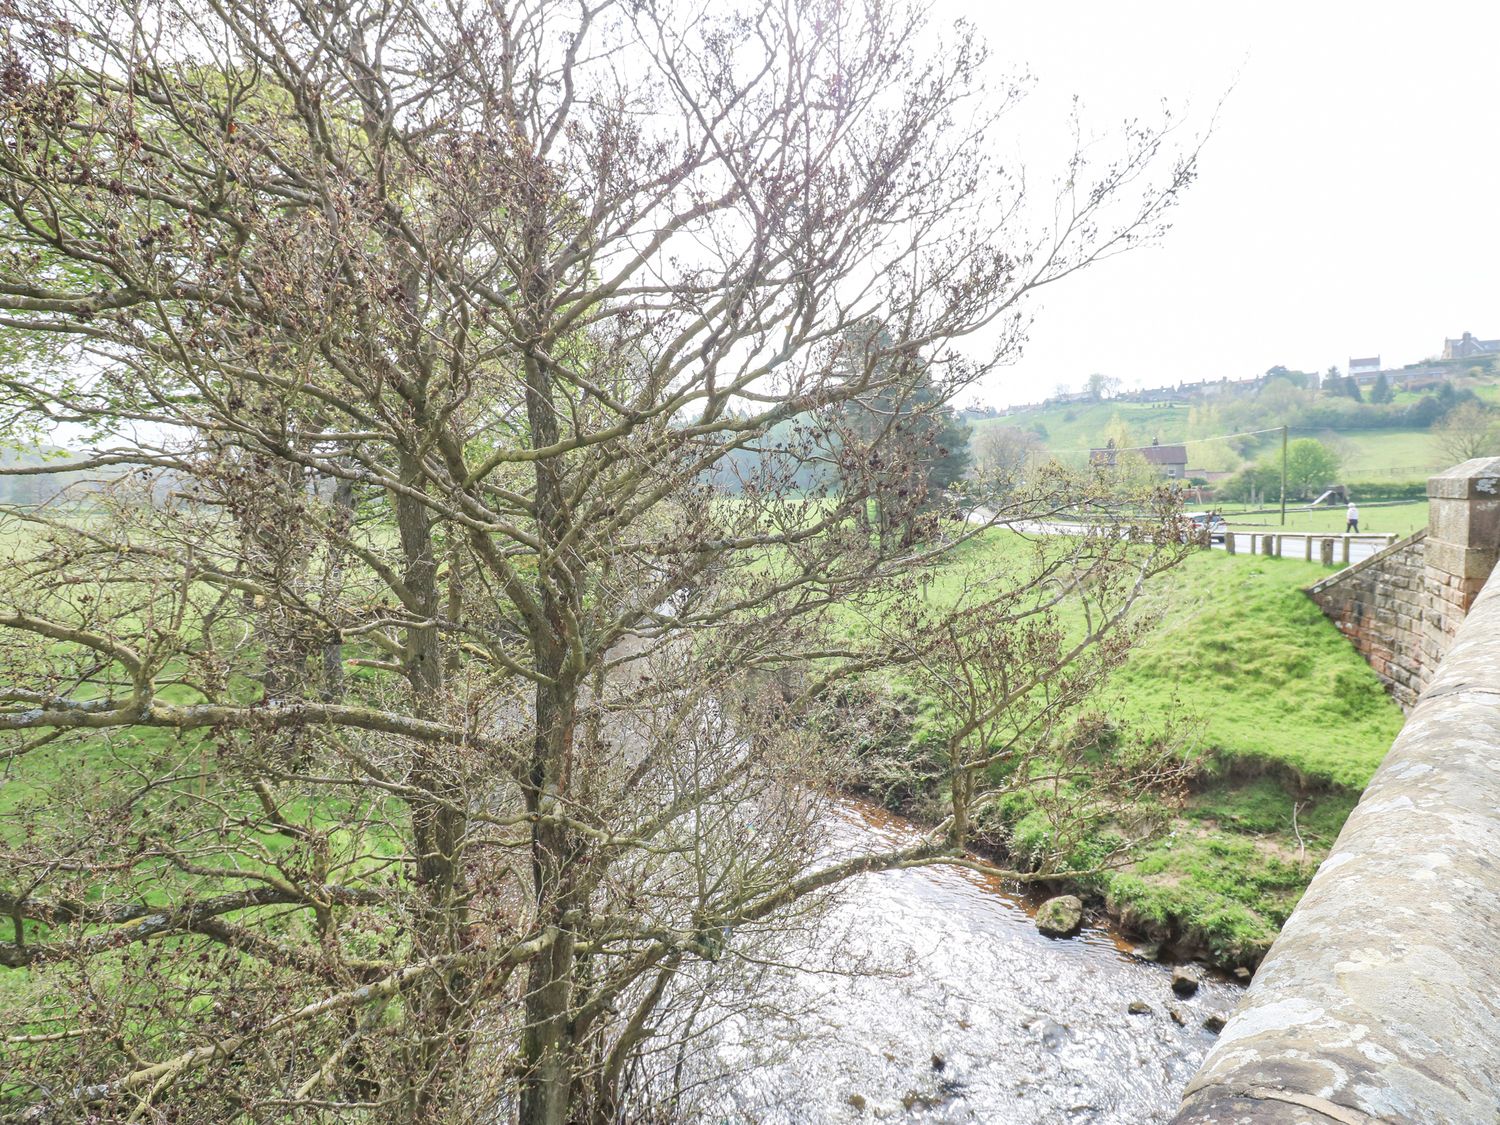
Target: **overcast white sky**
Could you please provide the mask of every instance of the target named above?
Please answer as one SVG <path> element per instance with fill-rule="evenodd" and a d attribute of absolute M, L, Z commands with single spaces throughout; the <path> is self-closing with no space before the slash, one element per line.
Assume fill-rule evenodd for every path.
<path fill-rule="evenodd" d="M 1109 3 L 1102 0 L 981 4 L 935 0 L 932 16 L 941 23 L 963 15 L 978 23 L 1001 63 L 1026 66 L 1039 81 L 1025 111 L 1018 142 L 1044 157 L 1034 129 L 1061 130 L 1072 94 L 1083 97 L 1086 122 L 1103 134 L 1130 114 L 1152 115 L 1164 96 L 1201 127 L 1231 85 L 1199 176 L 1163 244 L 1126 255 L 1045 292 L 1023 360 L 989 380 L 986 398 L 996 404 L 1036 400 L 1097 370 L 1138 385 L 1256 374 L 1275 364 L 1318 370 L 1377 353 L 1391 367 L 1440 352 L 1444 335 L 1500 336 L 1500 74 L 1491 62 L 1500 43 L 1500 3 L 1408 2 Z"/>

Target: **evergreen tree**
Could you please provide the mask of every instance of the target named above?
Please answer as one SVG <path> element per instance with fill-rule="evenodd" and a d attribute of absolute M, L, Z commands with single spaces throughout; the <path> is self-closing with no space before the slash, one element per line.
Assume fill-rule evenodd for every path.
<path fill-rule="evenodd" d="M 1394 393 L 1384 372 L 1379 372 L 1370 394 L 1370 402 L 1378 404 L 1385 404 L 1393 401 Z"/>
<path fill-rule="evenodd" d="M 878 393 L 854 398 L 843 410 L 841 473 L 846 491 L 875 499 L 877 524 L 882 536 L 892 535 L 891 543 L 904 547 L 921 538 L 942 505 L 943 493 L 966 476 L 971 466 L 970 428 L 948 403 L 942 389 L 934 380 L 922 357 L 894 352 L 886 332 L 862 333 L 857 330 L 846 335 L 839 363 L 845 379 L 858 379 L 868 364 L 894 377 L 882 377 Z M 882 440 L 884 454 L 873 462 L 859 450 Z"/>

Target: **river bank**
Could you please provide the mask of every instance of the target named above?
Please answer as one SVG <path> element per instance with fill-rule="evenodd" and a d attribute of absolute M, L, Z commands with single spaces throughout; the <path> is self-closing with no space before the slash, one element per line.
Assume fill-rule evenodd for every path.
<path fill-rule="evenodd" d="M 1226 947 L 1208 926 L 1203 926 L 1187 904 L 1174 903 L 1171 895 L 1154 894 L 1137 861 L 1118 870 L 1084 877 L 1062 877 L 1013 886 L 1008 892 L 1033 918 L 1044 902 L 1059 895 L 1073 894 L 1085 903 L 1086 917 L 1106 928 L 1121 951 L 1168 967 L 1196 962 L 1224 974 L 1226 978 L 1247 981 L 1267 951 L 1275 933 L 1258 942 Z M 1030 873 L 1038 869 L 1032 858 L 1013 849 L 1014 824 L 997 831 L 993 825 L 976 833 L 972 845 L 978 855 L 997 866 Z M 871 791 L 855 787 L 847 791 L 847 796 L 929 829 L 945 818 L 942 807 L 935 799 L 881 804 Z M 1310 871 L 1295 880 L 1298 895 L 1312 875 Z"/>
<path fill-rule="evenodd" d="M 1107 912 L 1140 940 L 1229 969 L 1259 964 L 1403 723 L 1403 716 L 1364 661 L 1302 591 L 1326 572 L 1315 564 L 1204 551 L 1153 581 L 1137 610 L 1155 621 L 1080 720 L 1118 742 L 1091 746 L 1085 753 L 1109 755 L 1139 739 L 1175 738 L 1189 772 L 1182 792 L 1129 794 L 1158 818 L 1160 831 L 1123 867 L 1056 887 L 1076 891 Z M 945 716 L 917 682 L 897 680 L 873 687 L 881 696 L 872 710 L 889 717 L 881 731 L 827 732 L 844 742 L 854 740 L 849 784 L 891 809 L 929 823 L 946 815 Z M 1107 819 L 1066 841 L 1021 785 L 975 820 L 975 837 L 983 846 L 1028 869 L 1049 854 L 1084 869 L 1118 842 Z M 965 547 L 930 585 L 933 600 L 958 595 L 964 570 L 1004 564 L 1017 550 L 1011 533 L 994 532 Z M 1076 733 L 1062 729 L 1023 753 L 1048 756 Z M 988 780 L 1004 788 L 1007 778 L 998 772 Z"/>

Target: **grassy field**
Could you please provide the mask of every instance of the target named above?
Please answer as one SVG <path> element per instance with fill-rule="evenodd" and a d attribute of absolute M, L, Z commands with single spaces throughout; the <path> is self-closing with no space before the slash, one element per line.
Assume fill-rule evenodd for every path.
<path fill-rule="evenodd" d="M 1084 888 L 1105 899 L 1117 915 L 1143 932 L 1203 951 L 1222 963 L 1254 963 L 1269 945 L 1399 730 L 1404 717 L 1366 664 L 1304 594 L 1303 587 L 1329 573 L 1319 564 L 1212 553 L 1194 553 L 1180 567 L 1156 580 L 1141 609 L 1159 622 L 1109 684 L 1107 710 L 1122 721 L 1148 729 L 1169 715 L 1188 716 L 1201 732 L 1193 751 L 1197 776 L 1184 806 L 1171 811 L 1169 832 L 1145 848 L 1129 868 L 1094 878 Z M 1011 849 L 1020 855 L 1047 848 L 1048 822 L 1023 801 L 1009 801 L 1005 812 Z M 1014 536 L 996 531 L 954 561 L 953 570 L 971 568 L 987 554 L 1004 563 L 1017 553 Z M 933 594 L 941 599 L 948 584 L 940 577 Z"/>
<path fill-rule="evenodd" d="M 1280 522 L 1279 510 L 1267 510 L 1263 507 L 1243 504 L 1224 504 L 1217 507 L 1233 530 L 1255 531 L 1284 529 L 1289 532 L 1342 533 L 1346 525 L 1344 504 L 1336 504 L 1311 510 L 1289 505 L 1285 525 Z M 1394 504 L 1359 504 L 1361 533 L 1393 533 L 1404 536 L 1426 527 L 1428 520 L 1428 503 L 1424 500 Z"/>
<path fill-rule="evenodd" d="M 1326 440 L 1342 455 L 1344 476 L 1351 480 L 1373 477 L 1415 478 L 1448 467 L 1449 460 L 1438 446 L 1433 434 L 1427 430 L 1403 429 L 1377 429 L 1331 434 L 1327 432 L 1307 434 Z"/>

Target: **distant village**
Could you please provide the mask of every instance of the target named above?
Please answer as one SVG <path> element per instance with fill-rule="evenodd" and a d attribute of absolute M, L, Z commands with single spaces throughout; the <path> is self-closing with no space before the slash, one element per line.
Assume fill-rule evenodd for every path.
<path fill-rule="evenodd" d="M 1480 339 L 1465 331 L 1459 338 L 1445 338 L 1440 357 L 1398 367 L 1384 367 L 1379 356 L 1349 358 L 1346 377 L 1362 388 L 1373 386 L 1383 378 L 1393 391 L 1418 391 L 1433 388 L 1464 373 L 1464 361 L 1500 355 L 1500 339 Z M 1262 375 L 1241 379 L 1224 378 L 1157 387 L 1122 391 L 1112 396 L 1112 401 L 1186 405 L 1211 399 L 1225 399 L 1252 395 L 1274 378 L 1295 375 L 1317 377 L 1314 373 L 1294 372 L 1275 366 Z M 1075 404 L 1080 405 L 1101 401 L 1096 389 L 1060 392 L 1041 401 L 996 408 L 990 407 L 971 408 L 964 413 L 974 416 L 1001 417 Z M 1335 367 L 1329 374 L 1339 375 Z"/>

